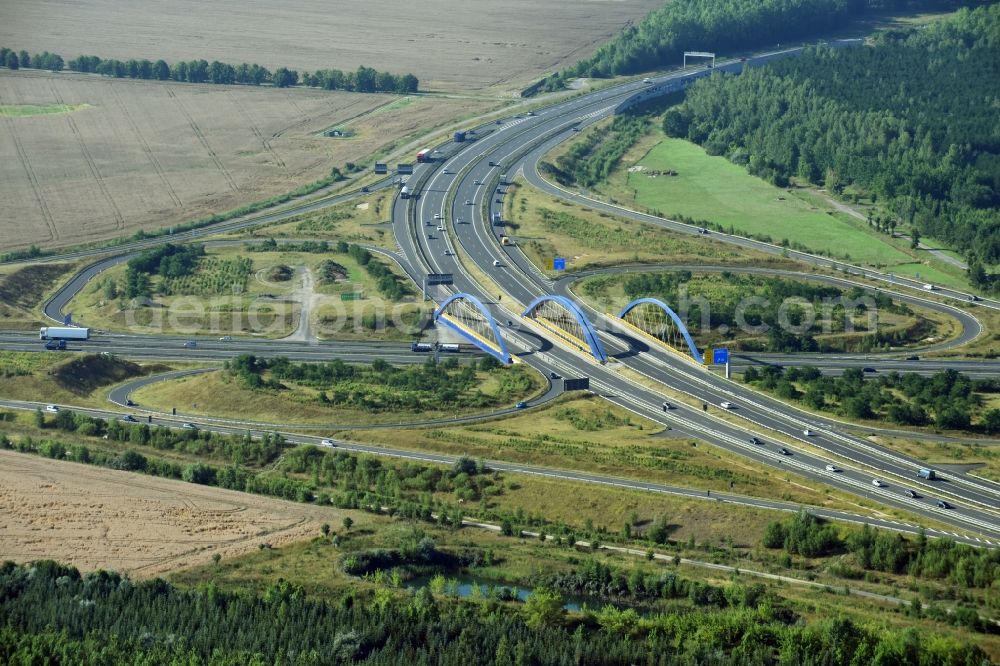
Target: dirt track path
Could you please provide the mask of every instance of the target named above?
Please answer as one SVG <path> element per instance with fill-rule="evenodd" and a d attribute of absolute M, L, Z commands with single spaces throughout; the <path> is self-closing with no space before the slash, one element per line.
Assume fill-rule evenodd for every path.
<path fill-rule="evenodd" d="M 315 288 L 315 281 L 311 269 L 307 266 L 302 268 L 300 287 L 291 294 L 291 298 L 300 302 L 300 312 L 298 326 L 294 332 L 282 340 L 307 342 L 315 340 L 311 327 L 311 314 L 316 297 Z"/>

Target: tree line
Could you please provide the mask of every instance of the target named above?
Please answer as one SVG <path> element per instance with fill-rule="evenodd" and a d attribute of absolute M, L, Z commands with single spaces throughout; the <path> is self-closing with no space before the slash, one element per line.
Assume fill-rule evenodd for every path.
<path fill-rule="evenodd" d="M 215 61 L 209 62 L 203 59 L 176 62 L 169 65 L 165 60 L 133 59 L 123 60 L 102 58 L 92 55 L 82 55 L 65 62 L 61 56 L 45 52 L 31 56 L 24 50 L 18 52 L 8 48 L 0 48 L 0 65 L 13 70 L 29 67 L 61 72 L 65 67 L 74 72 L 93 73 L 111 77 L 195 83 L 262 85 L 270 84 L 276 87 L 288 87 L 300 85 L 328 90 L 339 90 L 367 93 L 410 93 L 418 91 L 419 79 L 412 74 L 397 75 L 363 66 L 352 72 L 335 69 L 318 70 L 312 74 L 282 67 L 271 71 L 257 63 L 243 63 L 236 65 Z"/>
<path fill-rule="evenodd" d="M 948 244 L 968 255 L 970 282 L 984 289 L 999 281 L 982 267 L 1000 262 L 1000 147 L 995 130 L 996 112 L 989 92 L 1000 88 L 1000 69 L 993 66 L 1000 43 L 1000 4 L 962 11 L 951 18 L 913 32 L 883 32 L 876 36 L 872 46 L 839 49 L 812 47 L 799 58 L 787 58 L 736 76 L 712 76 L 690 86 L 683 104 L 668 111 L 662 126 L 668 135 L 688 139 L 703 146 L 711 154 L 737 158 L 754 174 L 783 187 L 794 177 L 843 194 L 848 188 L 870 198 L 886 213 L 872 220 L 891 233 L 899 225 Z"/>
<path fill-rule="evenodd" d="M 824 377 L 818 368 L 809 366 L 784 368 L 775 366 L 759 368 L 751 366 L 743 374 L 744 381 L 774 392 L 781 398 L 798 401 L 813 409 L 829 411 L 854 419 L 884 419 L 896 424 L 911 426 L 934 426 L 939 428 L 979 432 L 992 435 L 1000 433 L 1000 408 L 982 409 L 984 393 L 1000 393 L 1000 379 L 972 379 L 950 368 L 929 377 L 914 373 L 888 372 L 866 381 L 861 368 L 847 368 L 840 377 Z M 980 415 L 973 423 L 973 414 Z"/>
<path fill-rule="evenodd" d="M 6 67 L 12 70 L 16 70 L 20 68 L 27 68 L 44 69 L 54 71 L 61 71 L 64 67 L 64 62 L 61 56 L 44 51 L 40 54 L 30 55 L 26 50 L 15 51 L 5 47 L 0 47 L 0 67 Z"/>
<path fill-rule="evenodd" d="M 413 293 L 405 281 L 398 276 L 385 264 L 375 259 L 371 252 L 361 246 L 353 244 L 348 245 L 342 241 L 337 246 L 339 252 L 346 251 L 376 282 L 377 287 L 382 295 L 389 300 L 397 301 Z"/>
<path fill-rule="evenodd" d="M 574 142 L 566 153 L 557 158 L 555 166 L 549 162 L 543 163 L 543 167 L 562 184 L 590 187 L 604 181 L 628 149 L 632 147 L 647 130 L 650 121 L 644 116 L 632 114 L 622 114 L 615 117 L 608 127 L 601 131 L 589 132 L 583 140 Z"/>

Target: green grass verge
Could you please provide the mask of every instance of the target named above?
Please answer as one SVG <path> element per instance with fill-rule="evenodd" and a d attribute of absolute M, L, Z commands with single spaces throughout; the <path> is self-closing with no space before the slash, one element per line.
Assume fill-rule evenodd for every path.
<path fill-rule="evenodd" d="M 32 116 L 65 113 L 91 108 L 91 104 L 77 104 L 75 105 L 63 104 L 39 105 L 27 104 L 19 105 L 0 105 L 0 117 L 28 117 Z"/>
<path fill-rule="evenodd" d="M 729 491 L 760 497 L 779 498 L 800 503 L 855 510 L 859 508 L 851 498 L 784 471 L 763 469 L 740 456 L 689 439 L 592 396 L 581 397 L 568 394 L 548 406 L 521 415 L 490 423 L 416 430 L 396 429 L 345 432 L 338 435 L 344 439 L 412 450 L 421 450 L 501 460 L 653 481 L 708 490 Z M 593 487 L 583 487 L 577 501 L 546 507 L 540 497 L 537 509 L 555 519 L 570 520 Z"/>
<path fill-rule="evenodd" d="M 773 242 L 780 243 L 784 238 L 811 250 L 870 264 L 893 264 L 911 261 L 911 257 L 882 241 L 875 235 L 859 229 L 826 210 L 811 206 L 782 190 L 746 173 L 745 168 L 720 157 L 709 156 L 700 146 L 679 139 L 663 138 L 637 163 L 646 170 L 626 173 L 627 188 L 633 192 L 635 201 L 643 207 L 658 210 L 668 216 L 679 216 L 708 221 L 726 228 L 732 227 L 736 233 L 771 237 Z M 651 176 L 649 171 L 676 171 L 676 176 L 663 175 Z"/>
<path fill-rule="evenodd" d="M 624 263 L 727 264 L 762 265 L 791 268 L 796 264 L 786 259 L 753 251 L 737 249 L 711 239 L 697 239 L 560 200 L 519 182 L 509 188 L 505 213 L 508 233 L 515 239 L 529 259 L 546 274 L 555 275 L 549 268 L 553 257 L 565 257 L 568 271 L 576 271 L 594 267 L 620 265 Z"/>

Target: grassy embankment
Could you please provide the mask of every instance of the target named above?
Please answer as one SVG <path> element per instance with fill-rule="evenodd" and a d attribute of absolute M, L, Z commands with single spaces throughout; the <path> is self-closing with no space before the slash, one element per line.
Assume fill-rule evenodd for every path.
<path fill-rule="evenodd" d="M 158 363 L 141 365 L 110 356 L 59 352 L 43 353 L 0 351 L 0 396 L 10 399 L 105 408 L 109 407 L 106 397 L 108 390 L 115 385 L 136 377 L 169 370 L 174 367 Z"/>
<path fill-rule="evenodd" d="M 757 497 L 779 498 L 804 504 L 856 510 L 860 507 L 855 498 L 790 473 L 760 468 L 738 455 L 676 435 L 661 426 L 591 398 L 566 405 L 561 399 L 548 407 L 493 423 L 415 430 L 382 429 L 375 431 L 350 431 L 338 433 L 339 438 L 372 444 L 486 458 L 644 480 L 698 489 L 732 492 Z M 552 506 L 538 505 L 544 514 L 554 519 L 571 520 L 594 490 L 594 486 L 581 486 L 579 494 L 573 492 L 574 500 Z M 626 509 L 610 509 L 611 516 L 620 515 Z"/>
<path fill-rule="evenodd" d="M 54 324 L 41 314 L 41 303 L 72 275 L 78 264 L 71 262 L 47 264 L 13 264 L 0 266 L 0 328 L 35 330 L 39 327 Z"/>
<path fill-rule="evenodd" d="M 224 234 L 219 238 L 252 238 L 259 239 L 306 238 L 357 243 L 391 249 L 395 247 L 391 225 L 391 209 L 395 190 L 391 189 L 373 193 L 367 196 L 318 211 L 299 215 L 290 219 Z"/>
<path fill-rule="evenodd" d="M 178 413 L 286 424 L 339 424 L 400 423 L 447 418 L 513 407 L 519 400 L 528 400 L 542 391 L 544 383 L 539 374 L 522 364 L 476 373 L 466 389 L 455 395 L 439 396 L 438 392 L 405 385 L 401 375 L 412 376 L 420 384 L 419 373 L 449 374 L 457 387 L 462 370 L 444 364 L 431 370 L 416 366 L 374 373 L 362 365 L 357 375 L 327 382 L 301 381 L 273 377 L 271 372 L 261 373 L 262 381 L 275 383 L 281 387 L 249 388 L 239 377 L 227 371 L 191 376 L 157 383 L 138 389 L 132 396 L 137 403 L 153 409 L 168 410 L 176 406 Z"/>

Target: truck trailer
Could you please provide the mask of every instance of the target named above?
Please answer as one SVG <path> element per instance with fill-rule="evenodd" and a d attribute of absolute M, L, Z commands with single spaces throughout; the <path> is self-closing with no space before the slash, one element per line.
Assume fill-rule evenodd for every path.
<path fill-rule="evenodd" d="M 63 327 L 44 327 L 40 328 L 40 340 L 66 339 L 81 340 L 89 340 L 90 329 L 82 327 Z"/>
<path fill-rule="evenodd" d="M 433 161 L 432 157 L 432 153 L 431 149 L 421 149 L 416 155 L 416 162 L 421 163 L 429 162 Z"/>

